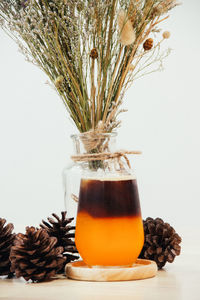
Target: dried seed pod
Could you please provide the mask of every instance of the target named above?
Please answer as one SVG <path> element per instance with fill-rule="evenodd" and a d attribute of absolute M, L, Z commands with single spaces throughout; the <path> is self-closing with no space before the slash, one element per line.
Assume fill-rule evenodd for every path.
<path fill-rule="evenodd" d="M 90 53 L 90 57 L 93 59 L 97 59 L 98 57 L 98 53 L 96 48 L 93 48 Z"/>
<path fill-rule="evenodd" d="M 151 50 L 153 46 L 153 39 L 151 38 L 149 38 L 144 42 L 143 47 L 145 51 L 147 51 Z"/>
<path fill-rule="evenodd" d="M 163 38 L 165 39 L 169 39 L 171 34 L 170 33 L 169 31 L 165 31 L 164 33 L 163 31 Z"/>

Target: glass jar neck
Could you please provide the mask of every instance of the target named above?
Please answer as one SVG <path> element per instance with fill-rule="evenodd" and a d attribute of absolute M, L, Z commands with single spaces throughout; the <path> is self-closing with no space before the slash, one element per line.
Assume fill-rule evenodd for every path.
<path fill-rule="evenodd" d="M 94 132 L 90 131 L 92 132 L 81 133 L 76 135 L 72 135 L 71 137 L 73 142 L 74 151 L 74 155 L 90 154 L 97 153 L 108 152 L 112 152 L 116 151 L 116 138 L 117 134 L 116 132 L 110 133 L 98 133 Z"/>
<path fill-rule="evenodd" d="M 71 137 L 73 141 L 74 151 L 74 160 L 78 167 L 81 167 L 82 171 L 84 172 L 83 177 L 87 177 L 89 178 L 93 177 L 97 177 L 96 171 L 98 171 L 98 176 L 106 178 L 111 178 L 126 176 L 130 176 L 131 173 L 129 168 L 127 168 L 127 164 L 123 162 L 120 158 L 112 157 L 112 153 L 116 152 L 116 139 L 117 133 L 97 133 L 92 131 L 90 132 L 83 133 L 76 135 L 72 135 Z"/>

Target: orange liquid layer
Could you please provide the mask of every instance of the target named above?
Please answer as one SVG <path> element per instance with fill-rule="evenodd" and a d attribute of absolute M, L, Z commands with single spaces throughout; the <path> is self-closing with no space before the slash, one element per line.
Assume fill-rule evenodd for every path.
<path fill-rule="evenodd" d="M 76 246 L 81 256 L 86 264 L 89 265 L 113 266 L 130 265 L 134 263 L 138 257 L 142 249 L 144 241 L 143 223 L 140 216 L 128 217 L 95 218 L 84 212 L 79 212 L 77 216 L 75 240 Z"/>

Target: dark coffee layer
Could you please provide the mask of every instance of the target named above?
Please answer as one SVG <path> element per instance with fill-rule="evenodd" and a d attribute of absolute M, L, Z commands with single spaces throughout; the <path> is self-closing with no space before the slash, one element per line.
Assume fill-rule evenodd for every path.
<path fill-rule="evenodd" d="M 82 179 L 80 188 L 79 201 L 78 212 L 86 212 L 94 217 L 111 217 L 134 216 L 138 216 L 141 214 L 137 183 L 135 179 L 121 180 L 104 180 Z"/>

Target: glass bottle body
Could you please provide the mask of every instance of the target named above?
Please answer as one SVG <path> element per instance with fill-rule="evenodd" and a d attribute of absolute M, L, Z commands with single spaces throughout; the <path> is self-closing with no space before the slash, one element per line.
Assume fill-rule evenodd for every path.
<path fill-rule="evenodd" d="M 121 266 L 132 265 L 136 260 L 140 253 L 143 246 L 144 240 L 143 224 L 141 214 L 140 204 L 136 179 L 132 171 L 124 169 L 117 169 L 113 162 L 110 164 L 101 161 L 91 166 L 90 162 L 76 163 L 71 168 L 64 170 L 64 180 L 66 208 L 75 211 L 75 204 L 71 199 L 78 200 L 76 222 L 75 243 L 80 255 L 86 264 L 92 266 Z M 113 151 L 114 142 L 115 136 L 106 134 L 110 144 L 109 151 Z M 80 138 L 76 136 L 74 143 L 77 150 L 77 142 Z M 82 153 L 78 150 L 77 154 Z M 78 148 L 80 151 L 80 143 Z"/>

